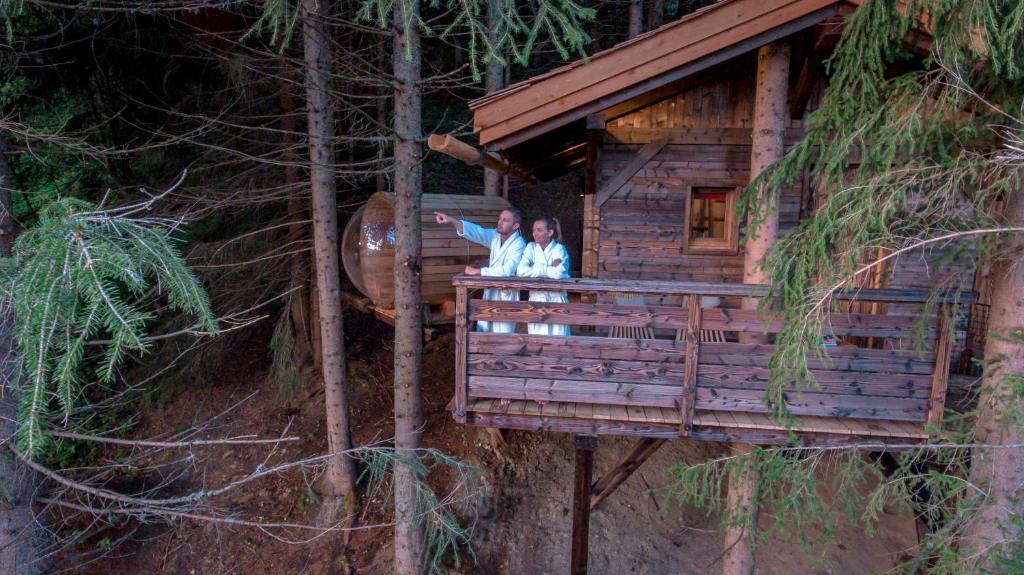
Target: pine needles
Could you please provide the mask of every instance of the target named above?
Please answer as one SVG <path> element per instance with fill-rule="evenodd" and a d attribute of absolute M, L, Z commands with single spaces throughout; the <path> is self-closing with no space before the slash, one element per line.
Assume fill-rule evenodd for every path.
<path fill-rule="evenodd" d="M 44 207 L 35 226 L 23 232 L 15 244 L 13 257 L 3 263 L 4 304 L 12 306 L 18 320 L 14 336 L 18 354 L 18 369 L 14 388 L 20 392 L 19 450 L 30 456 L 37 456 L 47 443 L 47 423 L 57 406 L 66 421 L 85 395 L 86 381 L 93 374 L 101 382 L 111 384 L 129 352 L 146 353 L 151 347 L 147 332 L 163 299 L 167 310 L 195 317 L 194 333 L 213 334 L 218 330 L 206 292 L 185 264 L 170 235 L 179 221 L 162 218 L 136 216 L 150 207 L 151 201 L 105 210 L 83 200 L 63 198 Z M 99 355 L 87 353 L 87 349 L 103 350 Z"/>
<path fill-rule="evenodd" d="M 768 195 L 810 174 L 818 204 L 813 213 L 776 244 L 763 264 L 775 293 L 761 302 L 784 316 L 784 329 L 776 337 L 767 399 L 780 419 L 787 418 L 781 392 L 793 382 L 814 386 L 807 356 L 823 357 L 820 341 L 840 291 L 853 289 L 864 272 L 881 259 L 911 252 L 931 252 L 931 261 L 958 256 L 973 260 L 975 268 L 1005 256 L 993 247 L 1001 236 L 1024 233 L 1024 228 L 999 221 L 1000 205 L 1011 194 L 1021 194 L 1024 81 L 1024 2 L 948 0 L 867 0 L 849 17 L 840 42 L 828 65 L 830 77 L 819 108 L 805 119 L 806 136 L 746 189 L 739 209 L 756 216 Z M 834 532 L 837 511 L 863 521 L 870 533 L 885 502 L 899 502 L 931 529 L 912 561 L 898 568 L 902 572 L 960 573 L 976 569 L 980 562 L 995 561 L 1008 572 L 1021 571 L 1019 519 L 1004 527 L 1006 540 L 974 556 L 962 554 L 962 535 L 989 502 L 984 487 L 972 483 L 970 464 L 979 462 L 974 413 L 948 415 L 928 446 L 907 446 L 891 466 L 861 455 L 882 446 L 867 444 L 836 448 L 782 447 L 672 469 L 675 482 L 665 489 L 671 497 L 724 512 L 725 479 L 731 474 L 757 476 L 760 506 L 776 519 L 761 536 L 784 529 L 806 544 L 810 525 L 818 528 L 827 542 Z M 1009 380 L 1001 416 L 1019 427 L 1021 386 Z M 827 505 L 818 492 L 822 464 L 830 467 L 832 501 Z M 910 47 L 922 26 L 930 34 L 930 48 Z M 750 517 L 723 517 L 725 524 L 752 526 Z M 958 287 L 953 283 L 934 286 L 934 292 Z M 1020 445 L 988 446 L 993 449 L 1019 449 Z M 985 365 L 986 378 L 994 367 Z"/>
<path fill-rule="evenodd" d="M 806 137 L 757 179 L 745 192 L 740 209 L 755 216 L 768 191 L 794 184 L 809 170 L 820 206 L 792 232 L 776 244 L 764 264 L 778 298 L 761 302 L 781 310 L 786 320 L 784 331 L 777 336 L 770 397 L 780 398 L 782 386 L 794 381 L 814 385 L 806 362 L 807 354 L 821 355 L 819 340 L 838 291 L 852 289 L 866 259 L 880 252 L 891 254 L 914 250 L 964 254 L 977 263 L 987 255 L 986 248 L 999 228 L 993 209 L 1006 193 L 1016 192 L 1020 184 L 1017 166 L 1000 161 L 1000 140 L 1011 142 L 1022 126 L 1012 118 L 1024 94 L 1020 64 L 1024 55 L 1024 34 L 1006 31 L 1007 22 L 1021 22 L 1022 3 L 917 0 L 904 3 L 869 0 L 851 15 L 828 68 L 831 76 L 820 107 L 806 118 Z M 929 56 L 912 53 L 905 41 L 921 23 L 927 23 L 934 38 Z"/>
<path fill-rule="evenodd" d="M 481 65 L 495 59 L 505 66 L 507 61 L 503 54 L 507 51 L 517 63 L 526 65 L 534 46 L 541 37 L 547 37 L 561 57 L 567 60 L 573 53 L 586 58 L 584 48 L 591 41 L 582 24 L 595 18 L 596 10 L 570 0 L 508 0 L 501 2 L 494 25 L 496 42 L 490 40 L 486 0 L 428 0 L 423 4 L 430 9 L 447 11 L 451 17 L 444 23 L 432 24 L 419 13 L 409 15 L 403 19 L 406 27 L 416 26 L 427 36 L 436 36 L 443 40 L 458 38 L 468 51 L 470 68 L 474 81 L 478 82 L 482 79 Z M 288 0 L 269 0 L 262 3 L 260 17 L 246 33 L 243 39 L 268 31 L 270 44 L 284 50 L 293 37 L 300 10 Z M 358 4 L 357 19 L 385 29 L 389 28 L 396 5 L 404 0 L 361 0 Z M 413 57 L 406 45 L 407 58 Z M 402 7 L 409 13 L 411 8 L 406 5 Z"/>
<path fill-rule="evenodd" d="M 367 448 L 359 450 L 366 468 L 359 480 L 366 481 L 369 486 L 367 497 L 371 499 L 381 497 L 387 506 L 392 500 L 394 468 L 399 465 L 411 470 L 416 494 L 414 505 L 417 524 L 424 527 L 424 557 L 422 562 L 425 573 L 444 573 L 445 559 L 452 558 L 458 567 L 460 549 L 464 550 L 474 557 L 472 547 L 472 525 L 463 527 L 451 509 L 456 503 L 461 502 L 464 508 L 482 497 L 485 486 L 482 473 L 480 469 L 438 450 L 427 448 L 411 451 L 392 448 Z M 455 487 L 444 501 L 439 500 L 432 488 L 425 482 L 432 469 L 446 468 L 455 475 Z M 461 492 L 462 496 L 458 501 L 452 497 Z"/>

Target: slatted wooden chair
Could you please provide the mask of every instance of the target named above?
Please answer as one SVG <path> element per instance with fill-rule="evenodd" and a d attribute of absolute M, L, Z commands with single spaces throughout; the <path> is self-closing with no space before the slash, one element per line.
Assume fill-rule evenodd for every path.
<path fill-rule="evenodd" d="M 654 328 L 644 327 L 630 327 L 617 326 L 609 328 L 609 337 L 637 339 L 655 339 Z M 619 293 L 614 296 L 615 305 L 642 306 L 647 305 L 641 294 Z M 699 336 L 701 342 L 715 342 L 724 343 L 726 340 L 723 330 L 701 330 Z M 716 298 L 702 297 L 701 302 L 703 308 L 718 307 L 720 300 Z M 675 339 L 680 342 L 684 337 L 684 330 L 677 330 Z"/>
<path fill-rule="evenodd" d="M 654 328 L 633 326 L 628 327 L 624 326 L 614 326 L 609 328 L 609 337 L 619 338 L 640 339 L 654 339 Z M 627 293 L 617 293 L 612 295 L 614 296 L 615 305 L 634 306 L 644 306 L 646 303 L 643 296 L 639 294 Z"/>
<path fill-rule="evenodd" d="M 726 339 L 723 330 L 708 330 L 702 329 L 698 335 L 699 341 L 713 343 L 725 343 Z M 704 309 L 717 308 L 720 304 L 720 298 L 705 296 L 701 296 L 701 307 Z M 685 336 L 685 331 L 681 329 L 676 332 L 676 341 L 682 341 Z"/>
<path fill-rule="evenodd" d="M 700 330 L 699 339 L 701 342 L 720 343 L 725 343 L 726 339 L 723 330 Z M 682 330 L 677 331 L 677 340 L 680 340 L 682 336 L 681 334 Z"/>

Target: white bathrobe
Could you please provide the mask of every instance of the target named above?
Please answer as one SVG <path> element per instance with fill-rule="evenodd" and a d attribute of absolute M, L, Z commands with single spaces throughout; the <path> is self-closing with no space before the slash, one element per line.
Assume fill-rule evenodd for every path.
<path fill-rule="evenodd" d="M 500 236 L 495 229 L 487 229 L 466 220 L 462 220 L 463 231 L 459 235 L 471 241 L 490 248 L 489 262 L 487 266 L 480 269 L 481 276 L 490 277 L 514 277 L 525 247 L 526 243 L 517 230 L 502 244 Z M 484 332 L 509 333 L 515 333 L 515 322 L 500 322 L 478 321 L 476 330 Z M 519 301 L 519 290 L 484 289 L 484 299 L 495 301 Z"/>
<path fill-rule="evenodd" d="M 528 244 L 519 263 L 516 275 L 520 277 L 562 279 L 569 277 L 569 259 L 567 251 L 562 244 L 552 240 L 543 250 L 535 241 Z M 566 325 L 558 325 L 534 323 L 529 323 L 528 332 L 533 335 L 570 336 L 570 328 Z M 531 290 L 528 301 L 563 303 L 568 303 L 566 291 Z M 554 260 L 561 260 L 558 265 L 551 265 Z"/>

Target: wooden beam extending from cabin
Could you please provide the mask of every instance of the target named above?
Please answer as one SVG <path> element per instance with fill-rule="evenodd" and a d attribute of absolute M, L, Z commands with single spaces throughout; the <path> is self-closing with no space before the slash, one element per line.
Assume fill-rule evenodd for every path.
<path fill-rule="evenodd" d="M 571 558 L 570 571 L 571 575 L 586 575 L 588 567 L 589 545 L 589 525 L 591 489 L 593 470 L 593 453 L 597 445 L 597 436 L 574 435 L 575 456 L 576 460 L 573 505 L 573 519 L 571 545 Z"/>
<path fill-rule="evenodd" d="M 614 490 L 628 479 L 665 441 L 664 439 L 642 438 L 636 444 L 609 473 L 593 484 L 590 493 L 590 511 L 594 511 Z"/>
<path fill-rule="evenodd" d="M 598 192 L 594 201 L 595 207 L 599 209 L 612 196 L 634 175 L 661 151 L 668 142 L 667 137 L 649 143 L 642 147 L 623 169 L 607 182 Z"/>
<path fill-rule="evenodd" d="M 462 161 L 469 165 L 480 165 L 489 170 L 505 175 L 511 175 L 530 183 L 536 183 L 536 179 L 528 170 L 514 165 L 494 154 L 476 148 L 471 145 L 461 141 L 449 134 L 443 135 L 431 134 L 428 139 L 428 146 L 433 150 L 445 154 Z"/>

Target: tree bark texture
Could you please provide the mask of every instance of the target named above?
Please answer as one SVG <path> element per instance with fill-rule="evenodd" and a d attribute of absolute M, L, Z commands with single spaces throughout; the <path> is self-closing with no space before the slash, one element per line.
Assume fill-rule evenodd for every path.
<path fill-rule="evenodd" d="M 4 132 L 0 130 L 0 256 L 5 257 L 11 256 L 17 232 L 16 224 L 13 215 L 11 172 L 6 155 L 6 141 Z"/>
<path fill-rule="evenodd" d="M 488 41 L 493 46 L 499 42 L 499 23 L 502 7 L 505 0 L 488 0 L 487 4 L 488 32 Z M 485 78 L 485 91 L 489 93 L 499 90 L 504 86 L 504 68 L 497 59 L 491 59 L 486 63 Z M 484 169 L 484 194 L 488 196 L 500 196 L 502 191 L 503 176 L 497 172 Z"/>
<path fill-rule="evenodd" d="M 727 575 L 752 575 L 756 572 L 755 541 L 758 516 L 758 502 L 757 493 L 759 478 L 755 473 L 735 473 L 730 474 L 727 498 L 727 507 L 730 517 L 739 518 L 749 517 L 749 520 L 742 519 L 736 524 L 728 526 L 725 533 L 722 574 Z M 754 450 L 753 446 L 745 444 L 732 444 L 731 448 L 734 455 L 748 454 Z"/>
<path fill-rule="evenodd" d="M 630 0 L 629 8 L 628 29 L 628 37 L 633 38 L 639 35 L 643 30 L 643 0 Z"/>
<path fill-rule="evenodd" d="M 651 0 L 649 7 L 647 22 L 647 30 L 653 30 L 661 26 L 664 21 L 664 0 Z"/>
<path fill-rule="evenodd" d="M 377 145 L 376 185 L 376 192 L 381 193 L 389 191 L 388 173 L 386 169 L 387 163 L 387 145 L 383 138 Z M 379 130 L 384 134 L 388 123 L 388 104 L 393 96 L 390 86 L 385 86 L 381 90 L 375 106 L 376 118 Z M 377 45 L 375 57 L 381 70 L 385 70 L 390 54 L 388 41 L 380 40 Z"/>
<path fill-rule="evenodd" d="M 400 451 L 420 448 L 421 407 L 420 396 L 423 320 L 421 290 L 421 169 L 422 147 L 421 92 L 421 56 L 420 33 L 415 20 L 419 10 L 419 0 L 404 0 L 395 3 L 393 61 L 395 88 L 394 123 L 394 174 L 396 240 L 395 245 L 395 299 L 394 394 L 395 444 Z M 422 518 L 416 517 L 416 497 L 415 480 L 411 468 L 398 462 L 394 469 L 396 573 L 403 575 L 419 575 L 423 560 L 423 539 Z M 406 456 L 415 456 L 414 452 L 406 451 Z"/>
<path fill-rule="evenodd" d="M 38 481 L 38 477 L 18 461 L 9 451 L 7 446 L 14 445 L 17 428 L 17 395 L 11 387 L 14 366 L 13 315 L 0 312 L 0 446 L 0 506 L 0 573 L 23 575 L 47 571 L 38 553 L 39 546 L 45 542 L 45 535 L 33 516 L 31 504 Z M 10 170 L 6 159 L 5 136 L 0 130 L 0 257 L 10 257 L 17 231 L 11 211 L 12 199 Z"/>
<path fill-rule="evenodd" d="M 753 112 L 750 181 L 752 181 L 770 165 L 783 156 L 785 131 L 789 123 L 787 101 L 790 49 L 786 43 L 774 43 L 759 48 L 754 110 Z M 744 283 L 764 283 L 766 279 L 762 267 L 762 260 L 778 237 L 778 216 L 779 190 L 772 190 L 763 196 L 768 199 L 759 206 L 761 222 L 753 238 L 746 243 L 744 258 Z"/>
<path fill-rule="evenodd" d="M 343 335 L 336 191 L 333 169 L 335 161 L 333 148 L 334 116 L 329 97 L 330 57 L 325 20 L 326 0 L 302 0 L 302 14 L 306 84 L 314 246 L 318 292 L 319 326 L 323 357 L 321 370 L 325 391 L 327 432 L 329 453 L 336 454 L 351 448 L 345 355 Z M 330 459 L 327 468 L 327 482 L 332 496 L 345 498 L 345 509 L 350 512 L 355 508 L 355 470 L 353 460 L 345 454 Z"/>
<path fill-rule="evenodd" d="M 999 447 L 1024 444 L 1024 430 L 1017 422 L 1024 411 L 1024 401 L 1013 393 L 1024 377 L 1024 237 L 1017 233 L 1000 246 L 1000 259 L 993 267 L 991 304 L 984 356 L 985 361 L 980 390 L 975 443 L 994 446 L 974 448 L 972 455 L 971 483 L 983 489 L 986 493 L 978 515 L 965 528 L 963 544 L 964 557 L 970 562 L 987 550 L 993 550 L 989 559 L 974 567 L 997 572 L 1001 569 L 992 564 L 995 555 L 1009 557 L 1021 536 L 1021 521 L 1024 516 L 1024 493 L 1021 488 L 1024 483 L 1024 449 Z M 1004 225 L 1024 226 L 1024 189 L 1006 199 Z"/>
<path fill-rule="evenodd" d="M 790 51 L 788 43 L 774 43 L 759 48 L 754 111 L 753 116 L 750 180 L 752 181 L 771 164 L 781 158 L 784 152 L 784 133 L 789 122 L 787 100 Z M 728 508 L 730 516 L 735 517 L 749 514 L 753 519 L 741 525 L 727 529 L 724 542 L 723 575 L 753 575 L 756 566 L 754 548 L 758 506 L 756 495 L 760 478 L 753 474 L 734 475 L 729 478 Z M 777 238 L 779 190 L 761 195 L 768 198 L 758 206 L 760 224 L 753 236 L 745 245 L 744 260 L 744 283 L 762 284 L 768 280 L 761 265 L 765 256 Z M 741 336 L 742 343 L 769 343 L 764 336 Z M 748 453 L 754 449 L 750 445 L 734 444 L 732 449 L 737 453 Z M 743 302 L 744 309 L 755 309 L 758 301 L 747 297 Z"/>

